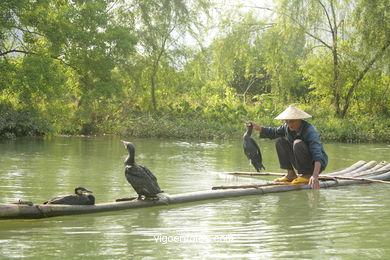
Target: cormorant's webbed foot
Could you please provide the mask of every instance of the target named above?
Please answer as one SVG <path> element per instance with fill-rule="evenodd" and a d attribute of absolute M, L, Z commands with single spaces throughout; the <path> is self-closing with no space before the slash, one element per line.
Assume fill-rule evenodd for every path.
<path fill-rule="evenodd" d="M 145 197 L 145 200 L 152 201 L 156 201 L 160 199 L 158 196 L 154 196 L 152 197 Z"/>
<path fill-rule="evenodd" d="M 124 198 L 116 199 L 116 202 L 126 201 L 130 201 L 135 200 L 138 198 L 136 197 L 127 197 L 129 198 Z"/>
<path fill-rule="evenodd" d="M 24 205 L 33 206 L 33 202 L 29 201 L 18 200 L 20 201 L 17 202 L 12 204 L 19 204 Z"/>

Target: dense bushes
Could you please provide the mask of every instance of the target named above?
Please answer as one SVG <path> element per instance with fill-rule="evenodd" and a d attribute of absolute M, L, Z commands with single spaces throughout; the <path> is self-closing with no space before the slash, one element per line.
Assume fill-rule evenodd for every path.
<path fill-rule="evenodd" d="M 323 139 L 327 140 L 343 142 L 390 142 L 390 118 L 378 118 L 360 117 L 340 119 L 341 118 L 326 117 L 328 118 L 314 120 L 313 125 L 314 123 L 321 133 Z"/>
<path fill-rule="evenodd" d="M 252 109 L 239 107 L 237 111 L 221 108 L 218 112 L 214 111 L 211 115 L 200 113 L 199 111 L 173 114 L 150 114 L 132 118 L 122 125 L 122 130 L 120 134 L 129 136 L 144 137 L 185 138 L 216 139 L 236 139 L 241 137 L 245 130 L 244 124 L 245 120 L 253 120 L 264 126 L 278 126 L 284 122 L 273 119 L 277 114 L 276 110 L 267 112 L 259 111 L 252 107 Z M 385 118 L 351 117 L 343 119 L 334 117 L 333 114 L 322 114 L 318 116 L 314 112 L 309 109 L 307 111 L 314 115 L 313 119 L 308 120 L 317 128 L 321 135 L 323 141 L 354 142 L 390 142 L 390 119 Z"/>
<path fill-rule="evenodd" d="M 126 136 L 168 138 L 199 139 L 239 139 L 245 131 L 244 122 L 248 120 L 253 120 L 264 126 L 277 126 L 283 122 L 273 119 L 284 107 L 266 110 L 260 109 L 256 106 L 231 105 L 221 104 L 213 107 L 199 106 L 194 109 L 188 106 L 168 107 L 156 113 L 144 113 L 128 111 L 119 118 L 110 121 L 111 129 L 104 122 L 96 123 L 85 132 L 85 128 L 75 124 L 71 130 L 69 125 L 55 132 L 46 119 L 31 111 L 17 110 L 6 104 L 0 104 L 0 138 L 11 138 L 21 136 L 29 136 L 59 134 L 98 134 L 108 133 Z M 315 117 L 308 120 L 320 131 L 323 141 L 356 142 L 390 142 L 390 118 L 374 118 L 359 116 L 351 117 L 343 119 L 335 117 L 330 113 L 321 113 L 320 109 L 312 110 L 307 106 L 300 106 Z"/>
<path fill-rule="evenodd" d="M 11 138 L 21 136 L 34 136 L 48 134 L 50 131 L 47 122 L 42 118 L 30 111 L 20 110 L 14 110 L 11 105 L 5 104 L 0 104 L 0 138 Z"/>

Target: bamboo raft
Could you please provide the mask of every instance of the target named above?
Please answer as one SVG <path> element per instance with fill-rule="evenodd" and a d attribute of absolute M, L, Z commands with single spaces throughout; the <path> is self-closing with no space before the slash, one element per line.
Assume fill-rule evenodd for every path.
<path fill-rule="evenodd" d="M 81 214 L 124 210 L 148 207 L 169 205 L 199 201 L 217 199 L 222 199 L 243 196 L 257 195 L 305 189 L 310 189 L 310 185 L 294 184 L 282 184 L 271 182 L 263 184 L 256 184 L 236 186 L 226 186 L 214 187 L 210 190 L 169 195 L 165 193 L 158 201 L 150 201 L 138 200 L 103 203 L 92 205 L 58 205 L 28 204 L 12 203 L 0 204 L 0 219 L 11 219 L 20 218 L 29 219 Z M 325 188 L 355 184 L 372 183 L 372 182 L 389 183 L 390 177 L 390 163 L 370 161 L 370 162 L 359 161 L 349 167 L 342 170 L 330 173 L 326 175 L 320 175 L 320 187 Z M 285 175 L 280 173 L 238 173 L 241 175 L 250 175 L 254 176 L 271 175 Z M 237 173 L 226 173 L 229 174 L 239 174 Z"/>

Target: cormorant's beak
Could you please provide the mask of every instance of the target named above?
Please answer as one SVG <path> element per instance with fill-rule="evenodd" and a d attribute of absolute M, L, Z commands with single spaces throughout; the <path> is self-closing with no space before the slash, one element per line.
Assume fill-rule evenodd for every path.
<path fill-rule="evenodd" d="M 121 141 L 125 147 L 126 149 L 127 147 L 127 143 L 129 142 L 122 140 Z"/>
<path fill-rule="evenodd" d="M 93 193 L 93 191 L 86 189 L 85 188 L 85 192 L 89 193 Z"/>

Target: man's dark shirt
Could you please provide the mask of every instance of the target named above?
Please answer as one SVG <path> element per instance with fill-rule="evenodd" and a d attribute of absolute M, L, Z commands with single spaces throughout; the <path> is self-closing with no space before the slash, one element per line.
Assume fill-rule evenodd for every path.
<path fill-rule="evenodd" d="M 274 139 L 280 137 L 284 138 L 293 146 L 294 140 L 299 139 L 303 141 L 307 144 L 312 155 L 313 162 L 316 161 L 320 161 L 322 166 L 322 171 L 327 165 L 328 161 L 328 157 L 324 150 L 323 146 L 320 140 L 320 136 L 317 130 L 309 123 L 303 120 L 302 119 L 302 124 L 300 129 L 298 132 L 292 131 L 289 129 L 286 123 L 278 127 L 262 127 L 260 134 L 260 138 L 265 138 Z"/>

